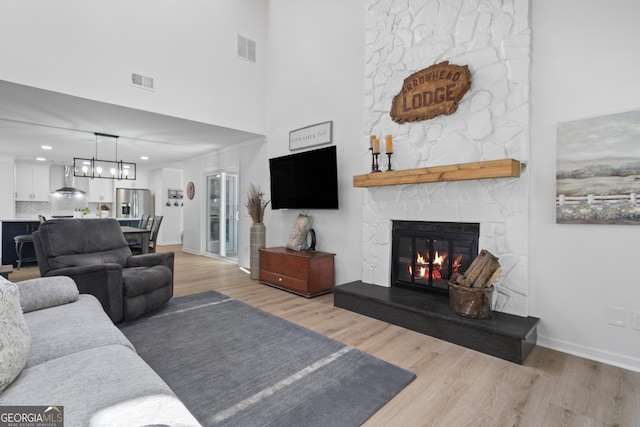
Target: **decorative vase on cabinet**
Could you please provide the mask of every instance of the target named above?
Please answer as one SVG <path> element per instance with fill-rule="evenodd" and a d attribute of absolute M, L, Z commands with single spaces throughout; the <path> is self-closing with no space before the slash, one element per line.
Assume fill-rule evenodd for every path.
<path fill-rule="evenodd" d="M 259 259 L 260 254 L 259 250 L 266 246 L 266 227 L 264 223 L 254 223 L 251 225 L 250 236 L 250 278 L 255 280 L 259 279 L 260 264 Z"/>

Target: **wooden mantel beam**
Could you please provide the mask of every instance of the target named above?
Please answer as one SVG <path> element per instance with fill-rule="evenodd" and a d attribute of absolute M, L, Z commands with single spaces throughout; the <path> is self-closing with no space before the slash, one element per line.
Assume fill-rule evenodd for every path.
<path fill-rule="evenodd" d="M 369 187 L 438 182 L 480 179 L 501 178 L 520 177 L 521 163 L 513 159 L 496 160 L 440 166 L 375 173 L 353 176 L 353 187 Z"/>

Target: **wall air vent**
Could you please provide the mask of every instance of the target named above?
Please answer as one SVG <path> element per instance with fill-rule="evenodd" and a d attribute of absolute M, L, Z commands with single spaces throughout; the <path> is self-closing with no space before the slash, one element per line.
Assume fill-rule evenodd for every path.
<path fill-rule="evenodd" d="M 239 57 L 255 63 L 256 61 L 256 46 L 255 41 L 251 40 L 244 36 L 238 34 L 237 41 L 237 56 Z"/>
<path fill-rule="evenodd" d="M 143 88 L 149 90 L 154 90 L 154 82 L 153 78 L 139 74 L 133 73 L 131 75 L 131 84 L 137 87 Z"/>

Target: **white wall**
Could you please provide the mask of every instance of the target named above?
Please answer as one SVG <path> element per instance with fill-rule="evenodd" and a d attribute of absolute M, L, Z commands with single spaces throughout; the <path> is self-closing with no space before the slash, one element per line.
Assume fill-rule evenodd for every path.
<path fill-rule="evenodd" d="M 61 2 L 37 0 L 29 2 L 0 2 L 0 54 L 2 61 L 0 79 L 90 99 L 182 118 L 263 134 L 266 127 L 266 74 L 266 2 L 262 0 L 226 0 L 189 2 L 157 2 L 152 0 L 95 2 L 72 0 Z M 255 40 L 257 47 L 257 64 L 236 58 L 237 33 Z M 154 78 L 155 92 L 130 86 L 131 73 L 138 73 Z"/>
<path fill-rule="evenodd" d="M 268 156 L 273 157 L 290 154 L 288 138 L 291 130 L 329 120 L 333 120 L 333 141 L 338 151 L 339 211 L 310 210 L 317 236 L 317 250 L 336 253 L 335 264 L 336 285 L 360 279 L 361 239 L 361 207 L 363 190 L 352 187 L 352 176 L 364 173 L 362 158 L 366 151 L 367 141 L 362 132 L 363 127 L 362 110 L 364 95 L 364 4 L 362 0 L 349 1 L 335 0 L 271 0 L 269 4 L 268 25 L 269 51 L 268 80 Z M 270 209 L 264 218 L 267 228 L 267 246 L 285 246 L 299 211 L 275 211 Z"/>
<path fill-rule="evenodd" d="M 245 267 L 249 267 L 249 232 L 251 221 L 245 206 L 246 198 L 246 190 L 249 183 L 253 183 L 268 191 L 269 184 L 268 176 L 267 148 L 262 138 L 244 143 L 239 146 L 226 148 L 202 158 L 195 159 L 184 164 L 184 183 L 193 182 L 195 186 L 195 197 L 191 200 L 185 197 L 183 210 L 184 220 L 183 250 L 201 255 L 205 252 L 206 222 L 208 220 L 206 178 L 208 174 L 234 167 L 240 171 L 239 184 L 240 189 L 239 194 L 238 257 L 238 264 Z M 268 223 L 268 216 L 264 222 Z"/>
<path fill-rule="evenodd" d="M 163 168 L 151 172 L 150 187 L 154 196 L 154 209 L 155 215 L 163 217 L 157 239 L 158 244 L 162 245 L 173 244 L 180 244 L 182 241 L 183 219 L 183 206 L 176 206 L 173 204 L 177 201 L 179 205 L 185 200 L 168 199 L 168 190 L 183 190 L 183 194 L 186 194 L 186 185 L 183 184 L 183 169 Z M 171 206 L 166 206 L 168 201 Z"/>
<path fill-rule="evenodd" d="M 533 0 L 532 5 L 533 45 L 532 75 L 531 190 L 531 314 L 540 317 L 539 344 L 640 371 L 640 332 L 630 327 L 632 311 L 640 311 L 640 289 L 635 273 L 639 252 L 640 227 L 628 225 L 561 225 L 555 223 L 555 177 L 556 129 L 557 123 L 640 109 L 640 79 L 640 56 L 638 52 L 640 3 L 634 0 L 611 2 L 600 0 Z M 626 309 L 626 327 L 608 325 L 606 309 L 609 305 Z"/>

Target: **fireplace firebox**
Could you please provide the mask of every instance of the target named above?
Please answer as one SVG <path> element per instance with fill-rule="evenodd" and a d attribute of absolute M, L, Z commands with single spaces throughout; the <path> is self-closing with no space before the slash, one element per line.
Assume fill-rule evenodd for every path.
<path fill-rule="evenodd" d="M 408 221 L 392 221 L 392 252 L 391 285 L 429 292 L 448 293 L 448 280 L 454 272 L 464 273 L 478 254 L 479 223 Z"/>

